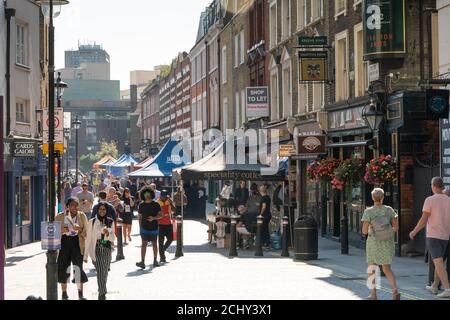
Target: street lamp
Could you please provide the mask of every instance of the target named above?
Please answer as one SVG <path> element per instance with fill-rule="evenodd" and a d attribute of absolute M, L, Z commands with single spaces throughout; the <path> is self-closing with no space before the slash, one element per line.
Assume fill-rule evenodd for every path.
<path fill-rule="evenodd" d="M 75 119 L 72 123 L 72 128 L 76 130 L 75 152 L 76 169 L 75 176 L 76 174 L 75 180 L 75 184 L 79 183 L 78 182 L 79 163 L 78 158 L 78 146 L 79 142 L 78 141 L 79 139 L 78 134 L 78 130 L 79 130 L 81 126 L 81 122 L 78 118 L 78 116 L 77 115 Z"/>
<path fill-rule="evenodd" d="M 49 17 L 49 32 L 48 36 L 49 52 L 48 77 L 49 83 L 49 103 L 48 107 L 49 115 L 49 135 L 48 148 L 49 152 L 48 177 L 49 201 L 49 221 L 54 223 L 55 217 L 55 197 L 55 177 L 54 166 L 55 162 L 54 145 L 55 124 L 54 117 L 54 89 L 54 73 L 55 69 L 54 62 L 54 31 L 53 18 L 59 16 L 62 5 L 66 5 L 70 2 L 66 0 L 36 0 L 36 3 L 41 6 L 42 12 L 45 16 Z M 49 250 L 47 253 L 47 300 L 57 300 L 57 250 Z M 54 12 L 54 5 L 56 10 Z"/>
<path fill-rule="evenodd" d="M 61 206 L 61 210 L 62 208 L 62 199 L 61 174 L 62 168 L 61 159 L 62 155 L 59 150 L 56 153 L 57 163 L 58 169 L 57 174 L 57 185 L 58 187 L 57 192 L 58 202 Z M 61 74 L 62 73 L 58 72 L 58 77 L 55 86 L 57 94 L 57 106 L 59 110 L 61 107 L 61 100 L 64 93 L 64 90 L 69 86 L 61 80 Z"/>
<path fill-rule="evenodd" d="M 378 134 L 379 129 L 384 119 L 384 112 L 378 109 L 378 101 L 371 97 L 369 105 L 364 106 L 362 113 L 362 116 L 365 121 L 367 125 L 371 130 L 373 134 L 373 138 L 375 138 L 375 133 Z M 378 148 L 378 146 L 374 145 L 374 148 Z M 382 146 L 382 143 L 377 143 L 381 146 Z"/>

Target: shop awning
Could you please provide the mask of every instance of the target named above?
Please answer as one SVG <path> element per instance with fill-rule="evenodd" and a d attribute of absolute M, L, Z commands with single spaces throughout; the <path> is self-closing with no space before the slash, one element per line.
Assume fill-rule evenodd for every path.
<path fill-rule="evenodd" d="M 123 154 L 117 161 L 109 166 L 109 169 L 111 173 L 115 176 L 123 176 L 125 173 L 125 169 L 133 166 L 138 163 L 131 155 L 127 154 Z"/>
<path fill-rule="evenodd" d="M 130 177 L 143 178 L 153 178 L 168 177 L 172 177 L 173 170 L 191 163 L 189 159 L 184 154 L 183 150 L 179 144 L 176 140 L 169 140 L 166 144 L 150 163 L 141 169 L 129 174 Z"/>
<path fill-rule="evenodd" d="M 248 151 L 245 155 L 245 162 L 241 163 L 236 159 L 232 160 L 227 158 L 226 152 L 227 144 L 224 142 L 219 146 L 210 154 L 204 158 L 190 165 L 181 168 L 174 172 L 174 178 L 180 180 L 186 181 L 191 180 L 228 180 L 267 181 L 283 181 L 285 178 L 285 173 L 279 167 L 277 162 L 276 168 L 272 168 L 268 165 L 250 162 Z M 238 155 L 238 149 L 236 143 L 234 143 L 234 155 Z"/>
<path fill-rule="evenodd" d="M 93 169 L 100 169 L 102 165 L 103 165 L 109 162 L 112 163 L 118 161 L 115 158 L 109 155 L 104 156 L 102 159 L 97 162 L 93 164 Z"/>
<path fill-rule="evenodd" d="M 148 165 L 152 162 L 154 158 L 153 156 L 150 156 L 141 162 L 135 165 L 134 164 L 134 169 L 137 170 L 142 169 L 142 168 L 147 166 Z"/>

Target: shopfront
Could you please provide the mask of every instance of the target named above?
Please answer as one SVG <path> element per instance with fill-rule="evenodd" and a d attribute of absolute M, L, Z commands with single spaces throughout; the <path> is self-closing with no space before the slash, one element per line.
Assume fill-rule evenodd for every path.
<path fill-rule="evenodd" d="M 38 141 L 20 138 L 8 140 L 9 163 L 6 167 L 6 186 L 7 222 L 7 246 L 10 248 L 40 240 L 40 223 L 45 220 L 46 194 L 46 162 L 38 145 Z"/>
<path fill-rule="evenodd" d="M 364 100 L 360 100 L 351 105 L 344 108 L 339 108 L 328 110 L 328 123 L 327 142 L 326 146 L 329 157 L 339 160 L 341 162 L 347 159 L 362 159 L 362 163 L 366 163 L 378 155 L 378 150 L 373 147 L 372 132 L 367 126 L 363 116 L 363 110 L 369 101 Z M 368 185 L 362 178 L 353 182 L 343 190 L 334 189 L 331 184 L 327 184 L 326 188 L 327 194 L 327 227 L 326 234 L 331 237 L 336 238 L 340 237 L 341 220 L 346 216 L 348 220 L 349 236 L 349 243 L 354 246 L 363 248 L 365 243 L 362 237 L 361 226 L 361 219 L 366 206 L 371 206 L 372 202 L 370 196 L 373 186 Z"/>

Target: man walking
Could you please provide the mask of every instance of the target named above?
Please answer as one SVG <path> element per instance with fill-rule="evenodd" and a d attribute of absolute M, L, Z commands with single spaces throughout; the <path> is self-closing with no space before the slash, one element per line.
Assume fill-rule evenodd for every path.
<path fill-rule="evenodd" d="M 72 197 L 76 198 L 78 194 L 78 193 L 82 191 L 81 183 L 79 181 L 74 188 L 72 190 L 71 197 Z"/>
<path fill-rule="evenodd" d="M 166 263 L 166 259 L 165 252 L 170 246 L 173 241 L 173 227 L 171 221 L 172 215 L 176 208 L 174 203 L 171 198 L 168 197 L 168 190 L 162 190 L 160 196 L 156 202 L 160 205 L 163 218 L 158 220 L 159 230 L 159 236 L 158 234 L 159 243 L 160 263 Z M 168 240 L 164 243 L 165 238 Z"/>
<path fill-rule="evenodd" d="M 450 298 L 450 288 L 448 276 L 444 266 L 444 261 L 450 236 L 450 198 L 444 194 L 444 186 L 443 179 L 439 177 L 432 178 L 431 186 L 434 195 L 426 199 L 424 204 L 422 217 L 415 228 L 410 234 L 412 241 L 418 233 L 426 226 L 426 242 L 427 248 L 435 266 L 435 279 L 432 285 L 425 288 L 433 294 L 438 294 L 439 281 L 442 281 L 445 291 L 437 295 L 440 298 Z"/>
<path fill-rule="evenodd" d="M 151 189 L 153 190 L 155 197 L 154 199 L 159 199 L 160 195 L 160 191 L 156 189 L 158 188 L 157 187 L 155 183 L 151 183 L 150 186 Z"/>
<path fill-rule="evenodd" d="M 94 201 L 94 196 L 92 192 L 88 191 L 88 184 L 83 182 L 82 187 L 82 191 L 77 194 L 77 197 L 80 203 L 80 211 L 84 212 L 88 220 L 91 219 L 91 214 Z"/>

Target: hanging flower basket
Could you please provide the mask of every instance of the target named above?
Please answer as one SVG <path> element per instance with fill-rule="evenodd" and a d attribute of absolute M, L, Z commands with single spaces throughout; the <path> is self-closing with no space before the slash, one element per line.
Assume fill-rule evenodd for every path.
<path fill-rule="evenodd" d="M 397 177 L 396 170 L 396 164 L 390 155 L 386 156 L 382 154 L 380 157 L 372 160 L 367 164 L 364 179 L 368 184 L 375 185 L 381 185 L 387 182 L 391 182 L 395 181 Z"/>
<path fill-rule="evenodd" d="M 331 158 L 325 159 L 319 161 L 315 161 L 310 165 L 308 166 L 307 171 L 308 178 L 315 181 L 319 183 L 319 182 L 324 183 L 332 181 L 334 177 L 334 173 L 335 169 L 339 166 L 339 160 Z"/>
<path fill-rule="evenodd" d="M 334 177 L 331 183 L 334 189 L 343 190 L 345 186 L 352 187 L 355 182 L 361 180 L 364 175 L 364 160 L 360 158 L 352 157 L 341 162 L 339 166 L 335 169 L 334 173 Z"/>

